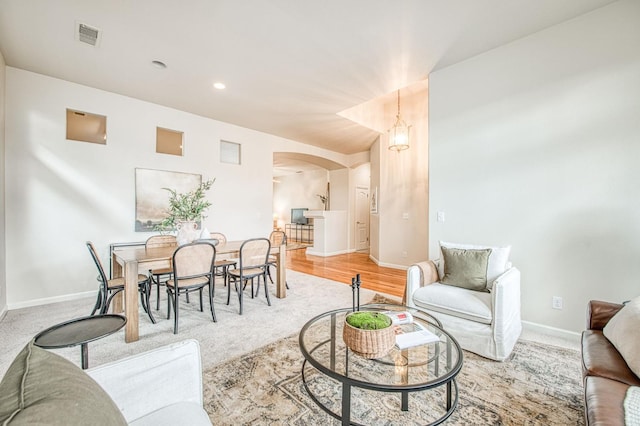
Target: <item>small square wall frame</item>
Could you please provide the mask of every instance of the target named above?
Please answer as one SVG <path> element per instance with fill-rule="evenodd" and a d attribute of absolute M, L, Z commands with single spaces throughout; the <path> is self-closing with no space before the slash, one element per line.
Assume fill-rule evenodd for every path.
<path fill-rule="evenodd" d="M 107 144 L 106 123 L 106 116 L 86 112 L 70 109 L 66 109 L 66 139 L 70 140 L 93 143 L 100 144 Z"/>
<path fill-rule="evenodd" d="M 156 152 L 161 153 L 179 156 L 183 156 L 183 132 L 159 127 L 157 127 L 156 136 Z"/>
<path fill-rule="evenodd" d="M 240 165 L 241 163 L 241 146 L 240 144 L 223 140 L 220 140 L 220 162 L 224 163 Z"/>

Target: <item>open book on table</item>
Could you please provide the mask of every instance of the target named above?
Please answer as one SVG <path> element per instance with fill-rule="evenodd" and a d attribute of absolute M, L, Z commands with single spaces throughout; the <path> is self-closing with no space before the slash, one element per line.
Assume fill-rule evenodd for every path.
<path fill-rule="evenodd" d="M 400 349 L 405 349 L 411 347 L 427 344 L 440 341 L 437 335 L 426 329 L 419 322 L 414 322 L 411 313 L 407 312 L 386 312 L 384 313 L 392 318 L 392 326 L 396 334 L 396 346 Z"/>

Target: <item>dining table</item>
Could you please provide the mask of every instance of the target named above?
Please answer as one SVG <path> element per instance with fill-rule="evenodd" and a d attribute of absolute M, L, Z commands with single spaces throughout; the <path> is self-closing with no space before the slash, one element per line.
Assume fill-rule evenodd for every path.
<path fill-rule="evenodd" d="M 126 247 L 121 249 L 116 248 L 112 251 L 111 260 L 112 274 L 113 278 L 124 277 L 125 285 L 124 291 L 115 296 L 112 304 L 114 312 L 123 312 L 127 320 L 125 327 L 125 343 L 131 343 L 139 340 L 138 273 L 147 274 L 150 269 L 155 269 L 171 267 L 172 257 L 177 247 L 146 248 L 142 247 Z M 271 254 L 276 257 L 276 298 L 286 298 L 286 245 L 271 247 Z M 239 257 L 240 248 L 244 240 L 221 242 L 216 245 L 216 258 L 222 255 L 226 257 Z"/>

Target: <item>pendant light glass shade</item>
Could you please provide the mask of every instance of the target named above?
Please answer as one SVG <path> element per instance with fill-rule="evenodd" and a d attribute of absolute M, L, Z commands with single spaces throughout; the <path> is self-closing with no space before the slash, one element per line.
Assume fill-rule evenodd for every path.
<path fill-rule="evenodd" d="M 395 124 L 389 130 L 389 149 L 392 150 L 399 151 L 404 150 L 409 148 L 409 142 L 410 130 L 411 126 L 406 123 L 401 117 L 400 112 L 400 95 L 398 89 L 398 110 Z"/>

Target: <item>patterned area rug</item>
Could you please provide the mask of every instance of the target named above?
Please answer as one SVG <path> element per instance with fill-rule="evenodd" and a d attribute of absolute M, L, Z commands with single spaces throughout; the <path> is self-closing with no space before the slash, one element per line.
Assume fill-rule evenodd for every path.
<path fill-rule="evenodd" d="M 509 359 L 502 363 L 491 361 L 468 352 L 464 353 L 464 365 L 457 379 L 460 392 L 458 407 L 445 424 L 458 425 L 584 425 L 580 354 L 576 351 L 520 340 Z M 323 411 L 311 400 L 303 386 L 300 372 L 303 359 L 296 334 L 242 356 L 218 365 L 204 373 L 205 407 L 215 425 L 339 425 L 337 421 Z M 443 404 L 443 390 L 434 390 L 409 394 L 409 412 L 401 412 L 399 395 L 353 389 L 352 394 L 352 420 L 363 424 L 396 425 L 425 424 L 440 416 L 433 408 Z M 339 401 L 340 389 L 338 384 L 307 368 L 304 373 L 321 391 L 324 399 Z M 339 411 L 338 402 L 332 409 Z"/>

